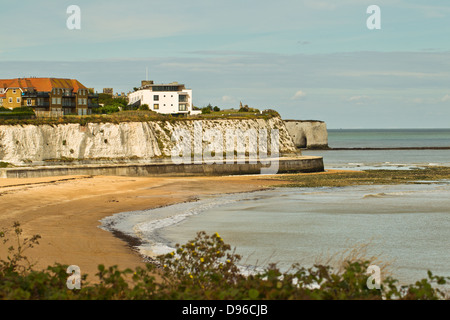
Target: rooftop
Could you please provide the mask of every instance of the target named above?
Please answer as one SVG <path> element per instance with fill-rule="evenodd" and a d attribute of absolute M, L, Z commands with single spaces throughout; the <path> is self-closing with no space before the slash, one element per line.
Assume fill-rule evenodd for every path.
<path fill-rule="evenodd" d="M 74 79 L 52 78 L 17 78 L 15 79 L 10 79 L 0 80 L 0 86 L 4 88 L 14 88 L 29 89 L 31 88 L 37 91 L 49 92 L 54 88 L 69 89 L 73 89 L 73 91 L 77 91 L 80 89 L 88 89 L 78 81 Z"/>

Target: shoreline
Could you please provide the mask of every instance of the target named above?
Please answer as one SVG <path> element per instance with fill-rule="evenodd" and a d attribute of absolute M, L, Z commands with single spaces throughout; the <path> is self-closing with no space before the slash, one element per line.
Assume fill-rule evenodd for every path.
<path fill-rule="evenodd" d="M 191 217 L 203 212 L 203 210 L 197 213 L 191 214 L 178 213 L 165 217 L 161 217 L 152 219 L 152 215 L 157 214 L 157 210 L 162 209 L 170 209 L 172 206 L 175 210 L 186 204 L 192 204 L 195 208 L 201 204 L 211 205 L 207 198 L 195 197 L 197 198 L 181 202 L 161 206 L 144 210 L 123 212 L 114 214 L 103 219 L 108 221 L 99 221 L 103 224 L 99 227 L 109 232 L 121 240 L 127 243 L 130 249 L 138 254 L 147 262 L 158 265 L 156 257 L 163 253 L 156 253 L 153 249 L 164 243 L 155 242 L 151 249 L 148 247 L 149 243 L 131 230 L 130 226 L 132 229 L 143 222 L 136 222 L 127 226 L 129 229 L 118 227 L 122 219 L 126 221 L 127 218 L 121 217 L 122 214 L 138 215 L 142 214 L 145 216 L 144 223 L 157 223 L 169 219 L 175 219 L 182 216 L 182 219 L 178 221 L 173 221 L 167 225 L 158 226 L 150 231 L 157 238 L 161 237 L 160 233 L 163 229 L 177 224 Z M 221 205 L 224 197 L 231 197 L 233 202 L 241 195 L 245 196 L 264 191 L 276 190 L 276 187 L 270 186 L 247 191 L 241 191 L 217 194 L 213 195 L 211 200 L 216 200 L 221 199 Z M 216 207 L 218 204 L 212 204 L 212 207 Z M 148 213 L 143 213 L 146 211 L 153 211 Z"/>
<path fill-rule="evenodd" d="M 155 260 L 149 259 L 135 246 L 140 244 L 138 237 L 131 237 L 125 233 L 108 231 L 103 228 L 101 220 L 119 214 L 162 208 L 189 202 L 197 202 L 201 196 L 217 196 L 257 192 L 295 184 L 289 177 L 306 183 L 318 175 L 325 175 L 322 180 L 336 179 L 342 182 L 342 177 L 347 176 L 361 180 L 367 179 L 367 173 L 353 170 L 334 170 L 330 169 L 319 173 L 283 174 L 270 176 L 256 175 L 233 176 L 181 177 L 131 177 L 109 176 L 80 176 L 22 179 L 0 179 L 0 230 L 11 227 L 14 221 L 19 221 L 23 230 L 23 238 L 38 234 L 42 237 L 39 244 L 25 253 L 30 260 L 37 263 L 34 270 L 42 270 L 57 263 L 79 266 L 82 274 L 88 274 L 88 283 L 95 283 L 98 264 L 102 264 L 108 267 L 116 265 L 122 270 L 128 268 L 144 267 L 146 263 L 155 263 Z M 7 246 L 0 244 L 0 258 L 5 259 Z M 378 180 L 371 177 L 372 183 Z"/>
<path fill-rule="evenodd" d="M 247 176 L 205 177 L 146 177 L 92 176 L 69 176 L 44 178 L 0 179 L 0 225 L 2 230 L 6 228 L 10 229 L 15 221 L 19 222 L 23 231 L 22 239 L 37 234 L 42 237 L 38 245 L 24 253 L 35 264 L 35 270 L 41 270 L 57 263 L 80 266 L 82 274 L 88 274 L 88 282 L 94 280 L 98 265 L 112 266 L 117 264 L 120 269 L 132 268 L 146 265 L 138 253 L 130 248 L 129 243 L 108 231 L 99 228 L 101 219 L 123 212 L 138 211 L 185 202 L 199 195 L 214 195 L 262 190 L 288 182 L 274 180 L 282 175 L 271 176 L 251 175 Z M 3 260 L 6 256 L 7 250 L 6 245 L 0 245 L 0 254 Z M 323 174 L 327 172 L 308 174 Z"/>

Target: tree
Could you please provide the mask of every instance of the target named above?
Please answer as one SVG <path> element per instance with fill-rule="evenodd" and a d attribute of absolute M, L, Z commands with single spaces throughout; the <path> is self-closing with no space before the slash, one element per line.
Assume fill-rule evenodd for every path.
<path fill-rule="evenodd" d="M 211 109 L 210 109 L 207 107 L 203 108 L 202 109 L 202 114 L 210 114 L 211 113 Z"/>

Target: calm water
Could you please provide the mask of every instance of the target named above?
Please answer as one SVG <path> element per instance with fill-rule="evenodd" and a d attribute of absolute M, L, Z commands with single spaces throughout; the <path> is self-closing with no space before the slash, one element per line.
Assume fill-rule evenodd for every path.
<path fill-rule="evenodd" d="M 381 169 L 396 169 L 439 165 L 446 166 L 450 166 L 450 150 L 342 150 L 332 150 L 328 151 L 303 151 L 303 155 L 314 155 L 323 156 L 325 167 L 331 169 Z M 377 130 L 329 130 L 329 146 L 332 148 L 381 148 L 416 147 L 450 147 L 450 129 L 419 129 Z"/>
<path fill-rule="evenodd" d="M 140 247 L 142 254 L 153 255 L 171 251 L 175 243 L 184 243 L 194 238 L 198 231 L 217 232 L 244 257 L 243 264 L 263 266 L 270 262 L 275 262 L 284 269 L 297 262 L 307 267 L 317 262 L 324 262 L 327 258 L 355 247 L 367 245 L 367 255 L 374 255 L 390 265 L 390 270 L 396 278 L 407 284 L 426 276 L 426 270 L 432 270 L 435 274 L 450 276 L 450 181 L 442 181 L 434 184 L 427 183 L 390 186 L 357 186 L 341 188 L 312 188 L 278 189 L 252 193 L 205 197 L 194 203 L 188 203 L 147 211 L 122 213 L 105 219 L 103 224 L 114 223 L 114 228 L 141 238 L 145 243 Z M 311 151 L 303 153 L 323 155 L 326 168 L 350 168 L 354 169 L 373 168 L 408 168 L 429 165 L 450 165 L 450 150 L 410 150 L 404 151 Z M 330 147 L 375 147 L 450 146 L 450 130 L 432 130 L 372 131 L 341 130 L 329 132 Z"/>
<path fill-rule="evenodd" d="M 364 129 L 337 129 L 333 130 L 328 130 L 329 137 L 329 146 L 333 148 L 372 148 L 405 147 L 450 147 L 450 129 Z"/>

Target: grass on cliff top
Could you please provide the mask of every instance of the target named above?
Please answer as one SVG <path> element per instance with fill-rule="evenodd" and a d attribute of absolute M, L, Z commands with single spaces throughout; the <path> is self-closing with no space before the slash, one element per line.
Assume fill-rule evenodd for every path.
<path fill-rule="evenodd" d="M 409 170 L 376 170 L 356 171 L 340 172 L 325 174 L 313 174 L 309 175 L 299 174 L 284 175 L 274 179 L 292 182 L 281 187 L 341 187 L 357 185 L 387 185 L 411 183 L 424 183 L 428 182 L 432 183 L 441 180 L 450 179 L 450 167 L 429 167 L 422 169 L 418 168 Z"/>
<path fill-rule="evenodd" d="M 272 110 L 269 110 L 260 114 L 245 112 L 238 113 L 216 112 L 204 115 L 186 116 L 176 116 L 161 114 L 151 111 L 124 111 L 108 114 L 96 114 L 84 116 L 69 115 L 61 117 L 55 118 L 18 119 L 0 119 L 0 125 L 42 125 L 75 124 L 85 125 L 88 123 L 111 123 L 134 122 L 163 121 L 173 122 L 178 121 L 216 119 L 270 119 L 280 115 Z"/>

